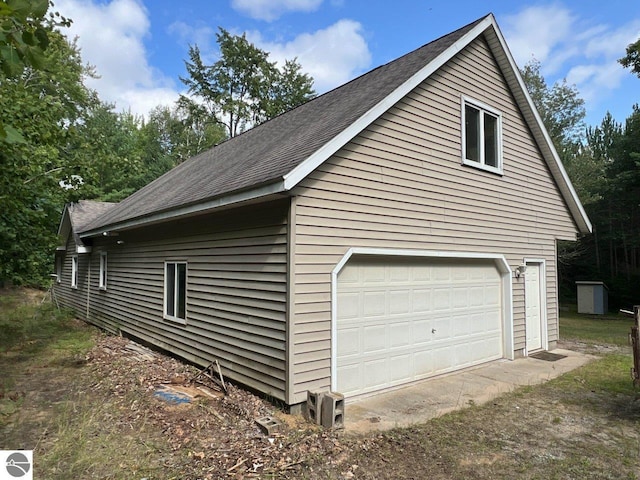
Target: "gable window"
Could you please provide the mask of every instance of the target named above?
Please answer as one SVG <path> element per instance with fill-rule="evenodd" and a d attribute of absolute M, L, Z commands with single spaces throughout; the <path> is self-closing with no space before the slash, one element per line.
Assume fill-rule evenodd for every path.
<path fill-rule="evenodd" d="M 462 121 L 463 143 L 462 141 L 463 155 L 462 163 L 467 165 L 497 173 L 502 174 L 502 130 L 500 113 L 481 103 L 463 97 Z"/>
<path fill-rule="evenodd" d="M 106 291 L 107 285 L 107 252 L 101 252 L 100 255 L 99 283 L 99 288 Z"/>
<path fill-rule="evenodd" d="M 71 257 L 71 287 L 73 288 L 77 288 L 78 286 L 78 257 L 79 256 L 75 255 Z"/>
<path fill-rule="evenodd" d="M 171 320 L 177 321 L 181 323 L 186 323 L 186 292 L 187 262 L 172 262 L 165 262 L 165 290 L 164 317 Z"/>

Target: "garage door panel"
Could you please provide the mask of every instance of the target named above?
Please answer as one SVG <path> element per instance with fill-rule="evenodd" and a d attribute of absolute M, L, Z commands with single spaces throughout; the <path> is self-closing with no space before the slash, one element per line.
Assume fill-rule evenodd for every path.
<path fill-rule="evenodd" d="M 470 323 L 468 317 L 464 315 L 451 316 L 451 336 L 455 338 L 458 337 L 468 337 L 470 333 Z M 458 339 L 453 341 L 459 341 Z"/>
<path fill-rule="evenodd" d="M 432 303 L 431 294 L 431 289 L 422 289 L 416 288 L 412 289 L 413 293 L 411 301 L 412 308 L 412 312 L 417 313 L 424 312 L 428 312 L 431 308 Z"/>
<path fill-rule="evenodd" d="M 424 377 L 434 370 L 433 359 L 433 350 L 429 349 L 415 352 L 412 357 L 413 359 L 413 366 L 416 378 L 419 379 L 421 375 L 420 371 Z"/>
<path fill-rule="evenodd" d="M 363 316 L 368 317 L 384 316 L 386 312 L 385 291 L 370 291 L 362 293 L 361 311 Z"/>
<path fill-rule="evenodd" d="M 451 301 L 450 308 L 466 308 L 469 304 L 468 293 L 469 295 L 469 288 L 461 287 L 451 288 Z"/>
<path fill-rule="evenodd" d="M 433 374 L 438 373 L 443 373 L 450 370 L 452 364 L 454 360 L 451 356 L 456 353 L 453 352 L 449 345 L 440 345 L 442 346 L 432 348 L 432 360 L 433 370 L 430 372 L 424 372 Z"/>
<path fill-rule="evenodd" d="M 392 315 L 397 314 L 401 314 L 410 312 L 411 305 L 412 291 L 408 289 L 401 290 L 393 290 L 389 291 L 388 296 L 389 304 L 388 309 L 388 313 Z"/>
<path fill-rule="evenodd" d="M 395 383 L 396 382 L 403 382 L 410 381 L 412 368 L 413 368 L 411 355 L 407 354 L 402 354 L 390 357 L 390 380 Z"/>
<path fill-rule="evenodd" d="M 341 367 L 341 382 L 342 388 L 346 391 L 353 391 L 361 389 L 361 380 L 363 376 L 363 372 L 361 362 L 356 364 L 346 364 Z"/>
<path fill-rule="evenodd" d="M 432 296 L 432 309 L 436 311 L 449 310 L 451 306 L 451 291 L 447 288 L 434 288 Z"/>
<path fill-rule="evenodd" d="M 390 382 L 388 376 L 389 370 L 386 358 L 379 358 L 375 359 L 371 359 L 364 363 L 364 374 L 367 379 L 367 387 L 374 390 L 382 388 Z"/>
<path fill-rule="evenodd" d="M 484 297 L 483 297 L 485 305 L 493 305 L 499 308 L 500 307 L 499 300 L 501 298 L 500 291 L 500 284 L 492 284 L 484 287 Z"/>
<path fill-rule="evenodd" d="M 386 283 L 386 270 L 385 266 L 368 265 L 367 267 L 359 270 L 360 278 L 365 282 L 369 284 L 373 284 L 377 283 L 381 284 Z"/>
<path fill-rule="evenodd" d="M 437 261 L 353 261 L 347 264 L 338 276 L 337 335 L 337 389 L 349 397 L 392 387 L 501 357 L 502 345 L 501 278 L 493 262 Z"/>
<path fill-rule="evenodd" d="M 468 297 L 467 295 L 468 302 L 467 306 L 474 306 L 479 307 L 484 305 L 487 300 L 487 294 L 488 294 L 486 286 L 479 286 L 477 287 L 473 287 L 468 290 Z"/>
<path fill-rule="evenodd" d="M 338 294 L 337 299 L 339 307 L 339 316 L 341 319 L 345 319 L 360 318 L 360 311 L 359 302 L 360 294 L 357 292 L 347 292 L 343 291 Z"/>
<path fill-rule="evenodd" d="M 388 268 L 389 281 L 393 283 L 397 283 L 399 282 L 403 283 L 411 281 L 411 270 L 409 266 L 403 265 L 399 265 L 397 266 L 392 266 Z"/>
<path fill-rule="evenodd" d="M 448 266 L 438 265 L 432 266 L 432 279 L 435 281 L 445 281 L 449 282 L 451 280 L 450 275 L 450 270 Z"/>
<path fill-rule="evenodd" d="M 386 332 L 387 328 L 386 325 L 372 325 L 363 327 L 363 333 L 362 337 L 363 341 L 363 349 L 362 353 L 365 355 L 371 353 L 386 350 L 387 346 L 386 342 L 387 338 Z"/>
<path fill-rule="evenodd" d="M 411 281 L 414 282 L 429 281 L 432 277 L 432 267 L 424 265 L 423 266 L 415 265 L 410 269 L 411 275 Z"/>
<path fill-rule="evenodd" d="M 337 347 L 337 355 L 342 358 L 350 356 L 356 356 L 361 353 L 360 340 L 360 335 L 361 329 L 358 327 L 345 327 L 338 330 Z"/>
<path fill-rule="evenodd" d="M 404 321 L 389 325 L 389 344 L 390 348 L 407 347 L 411 346 L 411 323 L 407 321 Z"/>
<path fill-rule="evenodd" d="M 454 327 L 452 324 L 451 318 L 447 317 L 437 317 L 433 323 L 435 331 L 432 331 L 432 340 L 437 341 L 443 339 L 447 339 L 453 336 Z"/>
<path fill-rule="evenodd" d="M 430 342 L 432 339 L 432 325 L 433 323 L 431 319 L 426 318 L 412 321 L 411 336 L 415 345 L 419 346 L 426 343 Z"/>

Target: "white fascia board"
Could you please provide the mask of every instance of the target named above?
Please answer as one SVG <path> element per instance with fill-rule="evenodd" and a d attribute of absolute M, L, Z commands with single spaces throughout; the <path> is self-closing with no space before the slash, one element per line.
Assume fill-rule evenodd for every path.
<path fill-rule="evenodd" d="M 81 233 L 79 238 L 86 238 L 104 234 L 106 232 L 112 232 L 146 225 L 165 221 L 180 217 L 201 213 L 228 205 L 247 201 L 270 195 L 284 192 L 283 181 L 277 181 L 277 182 L 269 184 L 250 190 L 234 193 L 204 202 L 186 206 L 140 218 L 130 220 L 109 225 Z"/>
<path fill-rule="evenodd" d="M 525 100 L 525 105 L 520 105 L 523 110 L 527 110 L 533 118 L 537 128 L 531 128 L 534 136 L 539 143 L 545 145 L 548 150 L 548 155 L 542 152 L 553 175 L 567 203 L 573 202 L 575 207 L 576 212 L 570 207 L 570 211 L 574 214 L 574 218 L 582 233 L 588 233 L 592 232 L 592 225 L 558 155 L 553 143 L 535 106 L 513 57 L 503 36 L 494 19 L 492 23 L 495 35 L 500 44 L 518 85 Z"/>
<path fill-rule="evenodd" d="M 338 274 L 352 255 L 358 255 L 399 256 L 406 257 L 421 257 L 444 258 L 477 259 L 494 260 L 500 273 L 511 273 L 511 269 L 504 255 L 492 253 L 464 252 L 454 251 L 443 251 L 421 250 L 358 247 L 357 247 L 349 249 L 334 269 L 332 273 Z"/>
<path fill-rule="evenodd" d="M 69 208 L 68 203 L 64 208 L 59 225 L 57 233 L 57 237 L 59 245 L 55 250 L 66 250 L 66 244 L 69 235 L 73 230 Z"/>
<path fill-rule="evenodd" d="M 344 130 L 283 177 L 285 189 L 289 191 L 314 170 L 399 101 L 481 34 L 491 25 L 496 25 L 492 15 L 488 15 L 476 26 L 406 81 L 380 102 L 364 114 L 348 128 Z"/>
<path fill-rule="evenodd" d="M 71 216 L 68 210 L 68 204 L 66 204 L 63 211 L 57 233 L 59 237 L 62 233 L 63 224 L 67 216 Z M 69 220 L 70 222 L 70 217 Z"/>
<path fill-rule="evenodd" d="M 86 254 L 91 253 L 92 249 L 93 248 L 89 246 L 85 246 L 77 245 L 76 248 L 76 253 L 81 254 Z"/>

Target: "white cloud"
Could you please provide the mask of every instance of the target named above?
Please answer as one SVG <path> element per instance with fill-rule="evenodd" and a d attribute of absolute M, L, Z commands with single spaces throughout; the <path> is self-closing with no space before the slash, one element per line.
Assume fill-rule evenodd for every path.
<path fill-rule="evenodd" d="M 540 6 L 528 7 L 517 14 L 505 17 L 503 24 L 506 40 L 518 66 L 522 66 L 534 57 L 544 65 L 549 61 L 556 63 L 553 57 L 559 54 L 558 47 L 566 43 L 567 38 L 575 35 L 574 24 L 576 19 L 568 9 L 553 5 L 549 6 Z"/>
<path fill-rule="evenodd" d="M 234 9 L 247 15 L 255 19 L 270 21 L 275 20 L 285 13 L 294 11 L 311 12 L 316 10 L 321 4 L 323 0 L 232 0 L 231 4 Z"/>
<path fill-rule="evenodd" d="M 208 26 L 194 27 L 181 21 L 177 21 L 168 26 L 168 33 L 177 36 L 181 44 L 185 47 L 189 45 L 198 45 L 199 48 L 204 51 L 208 51 L 214 48 L 216 31 L 212 27 Z"/>
<path fill-rule="evenodd" d="M 590 37 L 586 45 L 584 54 L 589 58 L 596 58 L 599 56 L 604 56 L 608 58 L 618 58 L 623 56 L 626 48 L 629 44 L 635 42 L 640 36 L 640 20 L 635 20 L 615 30 L 603 30 L 596 33 Z"/>
<path fill-rule="evenodd" d="M 633 20 L 615 29 L 606 24 L 595 24 L 591 21 L 579 17 L 577 13 L 556 4 L 543 6 L 527 7 L 518 13 L 507 17 L 503 22 L 505 37 L 517 64 L 521 67 L 534 57 L 541 62 L 541 70 L 549 84 L 565 78 L 569 85 L 576 85 L 580 95 L 587 103 L 587 110 L 603 104 L 612 97 L 628 72 L 623 69 L 617 61 L 624 53 L 626 46 L 640 36 L 640 20 Z"/>
<path fill-rule="evenodd" d="M 56 0 L 56 10 L 73 20 L 71 27 L 65 32 L 71 39 L 77 35 L 83 61 L 95 66 L 99 79 L 86 79 L 87 86 L 98 91 L 101 99 L 115 104 L 117 110 L 129 109 L 136 114 L 145 114 L 156 105 L 173 103 L 178 97 L 174 82 L 149 64 L 143 39 L 149 35 L 150 23 L 146 9 L 138 0 L 113 0 L 108 3 L 99 3 L 94 0 Z"/>
<path fill-rule="evenodd" d="M 270 52 L 270 59 L 282 64 L 285 59 L 291 59 L 295 57 L 302 66 L 303 70 L 314 78 L 314 85 L 317 92 L 322 93 L 346 82 L 369 67 L 371 62 L 371 54 L 362 32 L 362 26 L 357 22 L 347 19 L 343 19 L 324 29 L 311 33 L 302 33 L 289 42 L 280 43 L 265 40 L 259 32 L 249 32 L 246 37 L 260 48 Z"/>

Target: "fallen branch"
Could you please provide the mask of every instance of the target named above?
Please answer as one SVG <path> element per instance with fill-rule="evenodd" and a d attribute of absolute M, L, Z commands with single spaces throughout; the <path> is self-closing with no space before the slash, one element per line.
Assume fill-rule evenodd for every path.
<path fill-rule="evenodd" d="M 189 380 L 189 384 L 195 382 L 199 377 L 204 376 L 206 377 L 216 384 L 220 386 L 225 393 L 228 393 L 223 377 L 222 373 L 221 368 L 217 359 L 214 359 L 211 363 L 201 370 Z M 214 374 L 213 367 L 214 363 L 216 365 L 217 371 L 219 378 L 216 378 L 212 375 Z M 208 373 L 210 370 L 211 374 Z"/>
<path fill-rule="evenodd" d="M 220 366 L 217 359 L 216 358 L 215 362 L 218 372 L 220 380 L 223 389 L 227 394 L 227 389 L 224 381 Z"/>
<path fill-rule="evenodd" d="M 245 463 L 248 459 L 242 458 L 236 463 L 236 464 L 228 469 L 227 468 L 227 473 L 231 473 L 231 472 Z"/>

